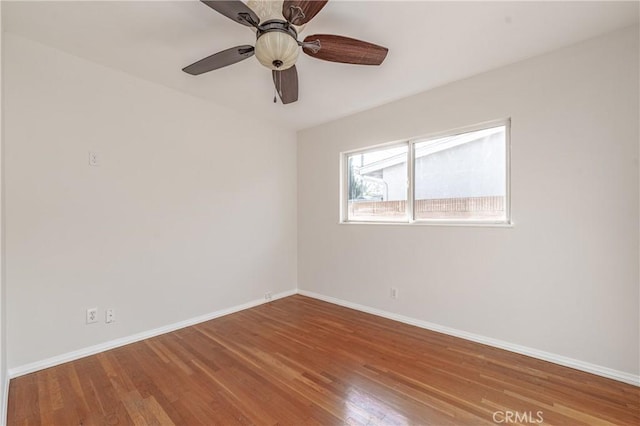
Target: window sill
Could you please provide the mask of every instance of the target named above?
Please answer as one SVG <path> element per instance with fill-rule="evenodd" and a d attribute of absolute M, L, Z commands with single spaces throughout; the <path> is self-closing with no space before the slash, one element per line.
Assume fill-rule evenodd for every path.
<path fill-rule="evenodd" d="M 338 225 L 383 225 L 416 226 L 432 226 L 440 227 L 438 226 L 451 227 L 478 227 L 501 228 L 513 228 L 515 224 L 511 221 L 506 223 L 502 222 L 481 222 L 475 221 L 475 222 L 437 221 L 417 221 L 409 222 L 387 221 L 340 221 Z"/>

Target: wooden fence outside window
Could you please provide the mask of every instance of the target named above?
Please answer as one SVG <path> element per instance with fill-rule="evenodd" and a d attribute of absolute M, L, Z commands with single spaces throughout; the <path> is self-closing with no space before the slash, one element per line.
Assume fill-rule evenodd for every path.
<path fill-rule="evenodd" d="M 505 211 L 505 196 L 488 196 L 484 197 L 451 198 L 415 200 L 415 219 L 438 219 L 451 218 L 458 219 L 479 218 L 486 219 L 493 218 L 500 219 L 504 217 Z M 406 201 L 349 201 L 349 218 L 366 217 L 400 217 L 405 215 L 406 209 Z"/>

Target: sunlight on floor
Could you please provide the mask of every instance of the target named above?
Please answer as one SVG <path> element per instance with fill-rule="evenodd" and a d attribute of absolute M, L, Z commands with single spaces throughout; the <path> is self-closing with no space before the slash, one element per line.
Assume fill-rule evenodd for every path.
<path fill-rule="evenodd" d="M 346 396 L 345 409 L 345 423 L 348 425 L 392 425 L 405 426 L 410 424 L 406 418 L 392 407 L 381 400 L 358 389 L 354 388 L 350 388 Z"/>

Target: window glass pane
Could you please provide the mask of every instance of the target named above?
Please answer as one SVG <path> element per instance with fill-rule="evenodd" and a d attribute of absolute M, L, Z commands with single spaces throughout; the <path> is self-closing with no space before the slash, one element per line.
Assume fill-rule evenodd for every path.
<path fill-rule="evenodd" d="M 505 126 L 492 128 L 421 142 L 415 144 L 415 200 L 414 205 L 415 219 L 476 220 L 506 221 L 506 145 Z"/>
<path fill-rule="evenodd" d="M 348 220 L 365 221 L 378 220 L 407 220 L 407 167 L 408 145 L 360 153 L 347 155 L 348 205 Z"/>

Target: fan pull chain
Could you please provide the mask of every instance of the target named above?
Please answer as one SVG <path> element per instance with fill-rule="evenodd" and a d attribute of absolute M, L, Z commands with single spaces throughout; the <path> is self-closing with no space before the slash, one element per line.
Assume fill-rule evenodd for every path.
<path fill-rule="evenodd" d="M 277 103 L 276 93 L 276 89 L 274 86 L 274 94 L 273 103 Z"/>

